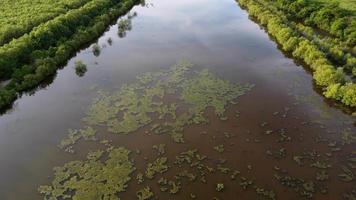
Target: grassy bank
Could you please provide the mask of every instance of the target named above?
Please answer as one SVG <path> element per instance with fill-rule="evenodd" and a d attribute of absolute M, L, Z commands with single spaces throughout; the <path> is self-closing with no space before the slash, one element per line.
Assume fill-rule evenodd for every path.
<path fill-rule="evenodd" d="M 353 80 L 352 72 L 355 72 L 356 64 L 356 60 L 352 53 L 353 49 L 352 46 L 355 43 L 353 35 L 356 34 L 354 21 L 345 21 L 345 25 L 334 29 L 344 34 L 340 35 L 328 31 L 328 27 L 324 19 L 324 27 L 318 26 L 322 24 L 316 19 L 323 15 L 327 20 L 329 25 L 333 27 L 335 23 L 341 19 L 353 19 L 353 13 L 349 13 L 337 7 L 332 11 L 325 5 L 309 4 L 309 1 L 301 1 L 279 0 L 275 1 L 263 0 L 237 0 L 241 5 L 248 10 L 249 14 L 257 19 L 259 23 L 265 27 L 268 33 L 272 35 L 285 51 L 290 52 L 296 59 L 301 60 L 312 69 L 315 83 L 322 88 L 324 96 L 341 102 L 345 105 L 351 107 L 356 107 L 356 85 Z M 298 13 L 293 13 L 290 8 L 297 7 Z M 302 10 L 309 15 L 301 15 L 297 16 Z M 327 33 L 318 33 L 317 28 L 326 32 Z M 342 12 L 342 16 L 334 14 Z M 319 10 L 314 9 L 316 5 Z M 284 8 L 279 7 L 284 4 Z M 324 14 L 318 13 L 326 11 Z M 329 15 L 334 17 L 327 18 Z"/>
<path fill-rule="evenodd" d="M 36 27 L 30 32 L 0 47 L 0 79 L 11 79 L 11 82 L 5 87 L 0 89 L 0 108 L 3 108 L 11 104 L 16 98 L 19 92 L 35 87 L 45 79 L 56 72 L 57 68 L 64 64 L 73 54 L 85 44 L 99 37 L 105 30 L 109 24 L 119 16 L 128 12 L 139 0 L 92 0 L 78 8 L 70 11 Z"/>

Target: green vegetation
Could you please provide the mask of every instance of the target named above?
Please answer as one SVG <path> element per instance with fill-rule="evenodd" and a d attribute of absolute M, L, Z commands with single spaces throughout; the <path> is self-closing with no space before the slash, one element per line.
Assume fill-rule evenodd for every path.
<path fill-rule="evenodd" d="M 85 74 L 87 70 L 87 66 L 81 61 L 76 61 L 75 64 L 75 70 L 77 75 L 81 77 L 81 76 L 85 76 L 83 75 Z"/>
<path fill-rule="evenodd" d="M 12 39 L 17 38 L 31 31 L 35 27 L 60 15 L 62 15 L 73 9 L 77 9 L 85 4 L 91 0 L 61 0 L 57 1 L 53 0 L 38 0 L 34 1 L 30 0 L 20 0 L 16 1 L 8 0 L 2 0 L 0 3 L 0 46 L 1 46 L 11 41 Z"/>
<path fill-rule="evenodd" d="M 167 171 L 168 170 L 167 161 L 168 159 L 165 157 L 159 157 L 153 162 L 148 164 L 145 174 L 147 178 L 151 179 L 154 178 L 155 174 L 157 173 L 161 173 L 161 174 Z"/>
<path fill-rule="evenodd" d="M 328 3 L 332 2 L 333 3 L 337 3 L 340 7 L 341 8 L 346 10 L 355 11 L 356 11 L 356 0 L 331 0 L 333 1 L 327 0 L 313 0 L 317 2 Z"/>
<path fill-rule="evenodd" d="M 83 5 L 77 3 L 77 9 L 75 6 L 67 12 L 59 15 L 40 24 L 27 33 L 0 47 L 0 80 L 7 79 L 11 79 L 11 82 L 4 88 L 0 88 L 0 108 L 10 104 L 15 98 L 17 93 L 35 87 L 47 77 L 54 74 L 59 66 L 64 65 L 72 55 L 85 44 L 91 41 L 100 35 L 113 20 L 129 11 L 138 1 L 134 0 L 93 0 L 89 1 L 80 1 Z M 24 0 L 15 3 L 27 2 Z"/>
<path fill-rule="evenodd" d="M 72 130 L 70 129 L 68 134 L 66 138 L 62 139 L 58 147 L 65 150 L 65 151 L 70 153 L 74 153 L 73 146 L 76 142 L 83 138 L 85 140 L 92 140 L 92 141 L 96 140 L 96 130 L 90 127 L 85 127 L 84 129 L 74 130 Z"/>
<path fill-rule="evenodd" d="M 96 55 L 98 57 L 100 55 L 101 51 L 101 49 L 99 45 L 98 44 L 94 44 L 92 47 L 92 51 L 95 57 Z"/>
<path fill-rule="evenodd" d="M 135 12 L 132 14 L 128 14 L 127 18 L 126 19 L 124 18 L 120 19 L 118 23 L 117 22 L 118 28 L 118 35 L 121 39 L 122 38 L 126 36 L 126 32 L 131 30 L 132 28 L 132 19 L 137 16 L 137 13 Z"/>
<path fill-rule="evenodd" d="M 224 190 L 225 188 L 224 184 L 222 183 L 217 183 L 216 186 L 216 191 L 220 192 Z"/>
<path fill-rule="evenodd" d="M 125 85 L 111 95 L 106 93 L 100 93 L 97 99 L 94 100 L 84 121 L 91 125 L 96 125 L 107 126 L 108 130 L 113 133 L 124 134 L 129 134 L 147 125 L 151 124 L 151 131 L 157 134 L 168 133 L 175 142 L 184 142 L 183 135 L 184 126 L 192 124 L 208 123 L 203 114 L 209 106 L 213 108 L 217 116 L 223 120 L 226 106 L 229 104 L 236 103 L 234 100 L 251 89 L 254 85 L 248 84 L 243 85 L 237 84 L 232 84 L 228 81 L 222 80 L 217 77 L 212 73 L 206 70 L 196 72 L 191 70 L 192 66 L 190 63 L 182 62 L 173 67 L 169 70 L 162 72 L 152 73 L 148 73 L 138 77 L 138 81 L 129 85 Z M 177 116 L 177 103 L 181 102 L 185 104 L 190 108 Z M 175 102 L 169 103 L 165 102 L 166 95 L 176 95 Z M 157 119 L 151 114 L 157 114 L 162 123 L 157 124 L 153 123 Z M 165 81 L 160 81 L 165 78 Z"/>
<path fill-rule="evenodd" d="M 39 192 L 43 194 L 46 200 L 59 199 L 114 199 L 119 200 L 117 194 L 124 191 L 127 186 L 127 182 L 131 179 L 130 175 L 135 169 L 135 168 L 129 157 L 130 151 L 124 148 L 123 147 L 109 149 L 106 153 L 100 150 L 89 153 L 86 161 L 72 161 L 61 167 L 54 168 L 55 174 L 51 185 L 39 186 Z"/>
<path fill-rule="evenodd" d="M 346 11 L 333 4 L 322 4 L 304 0 L 300 1 L 284 0 L 239 0 L 240 4 L 248 9 L 250 15 L 256 17 L 261 24 L 265 26 L 270 34 L 274 37 L 284 50 L 291 53 L 297 59 L 304 61 L 313 71 L 313 77 L 317 85 L 322 88 L 326 97 L 337 100 L 350 107 L 356 107 L 356 93 L 355 84 L 352 79 L 345 74 L 352 76 L 352 73 L 356 67 L 356 59 L 354 56 L 354 47 L 356 43 L 356 27 L 354 14 Z M 320 34 L 318 30 L 322 30 L 328 34 Z"/>
<path fill-rule="evenodd" d="M 137 192 L 137 199 L 140 200 L 147 200 L 154 196 L 154 195 L 149 186 L 146 187 L 142 189 Z"/>

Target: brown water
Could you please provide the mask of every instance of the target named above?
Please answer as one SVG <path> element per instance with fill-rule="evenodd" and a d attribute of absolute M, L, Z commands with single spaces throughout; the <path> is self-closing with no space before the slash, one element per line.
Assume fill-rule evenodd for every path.
<path fill-rule="evenodd" d="M 280 51 L 277 46 L 261 28 L 248 18 L 248 14 L 232 0 L 180 0 L 174 1 L 152 0 L 147 2 L 145 7 L 137 6 L 132 10 L 139 15 L 132 19 L 132 29 L 122 38 L 117 35 L 117 25 L 111 27 L 97 42 L 102 48 L 100 56 L 94 56 L 90 48 L 81 50 L 63 69 L 59 70 L 52 83 L 30 94 L 26 94 L 16 101 L 13 108 L 0 117 L 0 200 L 42 199 L 37 192 L 38 185 L 49 184 L 52 178 L 52 168 L 76 159 L 83 159 L 89 149 L 95 149 L 96 144 L 92 142 L 81 142 L 75 146 L 76 154 L 68 154 L 57 148 L 59 141 L 66 135 L 68 130 L 83 127 L 82 119 L 92 100 L 100 89 L 108 91 L 118 88 L 124 83 L 130 83 L 139 74 L 168 68 L 183 59 L 193 63 L 196 69 L 209 69 L 223 79 L 243 83 L 247 82 L 255 84 L 254 89 L 239 99 L 239 104 L 227 107 L 228 121 L 219 121 L 209 109 L 205 114 L 212 121 L 207 125 L 199 125 L 188 127 L 185 131 L 186 142 L 182 144 L 175 143 L 167 136 L 145 134 L 145 128 L 129 135 L 115 135 L 101 131 L 99 137 L 112 139 L 115 145 L 124 146 L 132 150 L 141 149 L 142 155 L 132 154 L 139 172 L 148 164 L 144 157 L 153 160 L 152 145 L 166 143 L 166 157 L 173 160 L 177 154 L 190 148 L 198 148 L 201 154 L 208 155 L 210 164 L 216 165 L 221 157 L 228 161 L 223 165 L 233 169 L 238 169 L 243 177 L 254 180 L 255 185 L 270 190 L 274 190 L 278 199 L 296 199 L 300 198 L 293 189 L 284 186 L 274 178 L 274 174 L 284 170 L 291 176 L 315 181 L 316 168 L 309 167 L 308 161 L 304 166 L 298 166 L 292 157 L 306 152 L 317 151 L 321 160 L 327 159 L 332 166 L 328 171 L 330 179 L 324 182 L 328 189 L 327 194 L 315 193 L 314 199 L 342 199 L 343 193 L 351 191 L 355 186 L 355 180 L 344 182 L 339 180 L 338 175 L 343 173 L 340 165 L 346 165 L 356 176 L 356 171 L 347 160 L 351 156 L 355 157 L 355 143 L 341 146 L 340 143 L 342 130 L 356 134 L 355 119 L 346 113 L 350 111 L 326 101 L 313 86 L 311 75 Z M 191 193 L 195 193 L 198 199 L 261 199 L 252 186 L 246 190 L 241 189 L 239 180 L 229 181 L 229 175 L 214 173 L 207 180 L 207 184 L 184 182 L 182 190 L 176 196 L 160 192 L 156 183 L 158 179 L 146 182 L 160 199 L 189 199 Z M 121 195 L 122 199 L 135 199 L 136 191 L 141 187 L 133 177 L 126 192 Z M 74 64 L 75 60 L 81 60 L 88 65 L 88 71 L 82 78 L 75 75 Z M 281 148 L 286 148 L 286 158 L 277 159 L 267 154 L 266 150 L 277 151 Z M 341 151 L 333 152 L 331 156 L 325 156 L 333 147 L 327 145 L 332 141 L 337 141 Z M 291 137 L 291 141 L 279 142 L 281 129 L 285 130 L 286 137 Z M 226 189 L 222 192 L 217 192 L 214 185 L 219 182 L 224 182 Z M 225 151 L 221 153 L 216 152 L 213 147 L 220 144 L 225 144 Z M 173 168 L 164 175 L 172 178 L 176 172 Z M 237 136 L 229 139 L 224 136 L 224 132 L 233 133 Z M 240 117 L 234 117 L 236 109 L 240 112 Z M 109 36 L 113 41 L 112 46 L 107 43 Z M 264 133 L 268 130 L 274 130 L 270 136 Z M 318 137 L 326 141 L 317 142 Z M 277 165 L 281 170 L 274 170 Z M 207 134 L 201 133 L 207 130 Z"/>

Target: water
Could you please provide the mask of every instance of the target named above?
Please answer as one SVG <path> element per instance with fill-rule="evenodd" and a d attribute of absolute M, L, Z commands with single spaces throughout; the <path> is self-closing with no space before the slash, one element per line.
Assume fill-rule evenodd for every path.
<path fill-rule="evenodd" d="M 119 88 L 122 84 L 133 82 L 137 75 L 146 72 L 153 72 L 168 68 L 181 60 L 187 60 L 195 65 L 196 69 L 208 69 L 223 79 L 234 82 L 255 84 L 254 90 L 239 99 L 238 105 L 230 105 L 227 110 L 228 121 L 219 121 L 209 109 L 205 114 L 212 122 L 207 125 L 191 126 L 184 131 L 186 143 L 177 145 L 169 137 L 157 135 L 146 136 L 143 129 L 126 136 L 113 135 L 101 130 L 100 138 L 111 138 L 116 146 L 124 146 L 132 150 L 139 149 L 143 152 L 140 156 L 133 154 L 138 171 L 142 171 L 148 162 L 143 157 L 153 160 L 152 145 L 163 143 L 167 144 L 166 157 L 173 160 L 178 153 L 191 148 L 197 148 L 203 155 L 208 155 L 215 165 L 220 157 L 227 160 L 226 166 L 232 169 L 239 169 L 242 176 L 255 180 L 255 185 L 276 192 L 278 199 L 298 199 L 299 197 L 292 189 L 281 185 L 272 175 L 276 173 L 275 166 L 285 169 L 290 175 L 308 180 L 314 180 L 317 169 L 309 167 L 309 162 L 302 167 L 293 160 L 293 156 L 315 150 L 332 164 L 332 168 L 328 170 L 330 179 L 324 182 L 328 187 L 328 194 L 314 194 L 315 199 L 342 199 L 342 194 L 351 190 L 355 184 L 354 180 L 346 183 L 339 180 L 337 175 L 343 173 L 340 165 L 347 165 L 346 159 L 350 157 L 355 147 L 355 143 L 343 146 L 341 151 L 334 152 L 331 157 L 324 156 L 333 148 L 327 145 L 332 141 L 337 141 L 340 147 L 340 133 L 345 130 L 352 133 L 356 132 L 355 119 L 350 116 L 347 109 L 341 109 L 322 98 L 317 89 L 313 89 L 312 77 L 308 72 L 279 50 L 277 46 L 261 28 L 249 18 L 247 13 L 232 0 L 184 0 L 174 1 L 150 0 L 144 7 L 136 6 L 130 13 L 137 12 L 137 17 L 132 18 L 132 30 L 127 32 L 125 38 L 118 37 L 118 25 L 113 26 L 96 41 L 102 48 L 99 57 L 93 55 L 90 47 L 79 52 L 63 69 L 59 70 L 53 82 L 30 94 L 25 94 L 16 101 L 12 109 L 0 117 L 0 199 L 16 200 L 21 199 L 42 199 L 37 192 L 38 185 L 49 184 L 52 178 L 52 168 L 76 159 L 83 159 L 87 152 L 97 146 L 94 142 L 81 142 L 75 146 L 76 154 L 68 154 L 57 148 L 59 141 L 67 134 L 67 130 L 83 127 L 83 118 L 92 100 L 99 90 L 110 91 Z M 173 196 L 160 192 L 155 180 L 146 182 L 160 199 L 188 199 L 191 192 L 196 194 L 199 199 L 212 199 L 216 197 L 223 199 L 259 199 L 252 187 L 245 191 L 239 186 L 239 181 L 230 181 L 229 176 L 215 173 L 208 178 L 207 185 L 197 182 L 184 184 L 181 192 Z M 121 195 L 122 199 L 135 199 L 136 191 L 143 187 L 135 182 L 136 171 L 126 192 Z M 81 60 L 88 65 L 88 70 L 82 78 L 75 74 L 74 64 L 76 60 Z M 276 151 L 282 148 L 286 148 L 286 158 L 276 159 L 268 155 L 266 151 Z M 275 142 L 282 137 L 278 133 L 283 128 L 293 141 L 281 143 Z M 224 143 L 226 150 L 222 155 L 216 152 L 213 147 Z M 222 193 L 215 190 L 215 184 L 224 181 L 226 188 Z M 223 135 L 224 131 L 235 133 L 236 137 L 227 140 Z M 177 171 L 173 170 L 168 171 L 166 176 L 173 176 Z M 325 138 L 327 142 L 316 143 L 317 138 Z M 272 135 L 265 135 L 266 130 L 274 130 Z M 240 116 L 234 119 L 236 109 L 240 112 Z M 113 39 L 112 45 L 107 44 L 108 37 Z M 201 134 L 203 130 L 208 130 L 206 134 Z M 349 166 L 352 173 L 356 171 Z"/>

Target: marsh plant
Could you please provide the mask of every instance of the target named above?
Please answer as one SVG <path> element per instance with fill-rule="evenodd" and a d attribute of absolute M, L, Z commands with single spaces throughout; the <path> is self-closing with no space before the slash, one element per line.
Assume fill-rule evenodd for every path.
<path fill-rule="evenodd" d="M 94 44 L 92 47 L 92 51 L 94 56 L 98 57 L 99 56 L 101 52 L 101 48 L 98 44 Z"/>
<path fill-rule="evenodd" d="M 84 76 L 85 72 L 86 74 L 87 68 L 87 67 L 82 61 L 78 60 L 79 61 L 75 61 L 75 70 L 76 74 L 80 77 Z"/>
<path fill-rule="evenodd" d="M 128 19 L 120 19 L 118 23 L 117 22 L 118 26 L 118 34 L 120 38 L 124 37 L 126 36 L 126 32 L 131 30 L 132 28 L 131 18 L 126 18 Z"/>
<path fill-rule="evenodd" d="M 132 19 L 136 17 L 137 15 L 137 13 L 135 12 L 131 13 L 129 13 L 126 18 L 122 18 L 117 22 L 118 28 L 118 36 L 121 38 L 125 37 L 127 31 L 131 31 L 132 29 Z"/>

